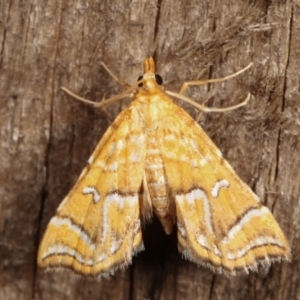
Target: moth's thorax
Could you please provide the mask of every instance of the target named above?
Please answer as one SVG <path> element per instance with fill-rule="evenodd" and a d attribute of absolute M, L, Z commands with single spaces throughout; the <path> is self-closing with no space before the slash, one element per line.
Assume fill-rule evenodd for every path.
<path fill-rule="evenodd" d="M 168 111 L 168 108 L 172 101 L 169 97 L 163 90 L 163 88 L 155 83 L 150 83 L 149 84 L 150 80 L 146 82 L 153 87 L 149 89 L 144 87 L 139 88 L 136 92 L 133 99 L 132 106 L 134 106 L 138 109 L 141 116 L 141 120 L 144 124 L 147 131 L 155 131 L 159 125 L 159 123 L 163 121 L 166 111 Z"/>

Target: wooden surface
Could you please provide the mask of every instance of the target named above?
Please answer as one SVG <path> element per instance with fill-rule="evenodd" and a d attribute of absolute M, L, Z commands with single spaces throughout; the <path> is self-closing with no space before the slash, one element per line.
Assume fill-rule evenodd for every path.
<path fill-rule="evenodd" d="M 0 2 L 0 185 L 0 299 L 177 299 L 300 299 L 300 242 L 299 238 L 300 142 L 300 99 L 299 92 L 300 12 L 299 1 L 226 1 L 170 0 L 146 1 L 142 0 L 50 1 L 11 1 Z M 110 78 L 100 65 L 101 60 L 123 81 L 133 84 L 142 73 L 142 60 L 152 54 L 157 62 L 159 75 L 163 76 L 167 90 L 178 91 L 184 81 L 201 78 L 222 77 L 254 62 L 251 70 L 227 83 L 190 89 L 188 95 L 201 102 L 206 98 L 209 91 L 214 95 L 204 103 L 209 106 L 225 107 L 243 101 L 249 90 L 252 95 L 250 103 L 244 108 L 222 114 L 201 114 L 200 123 L 221 150 L 243 180 L 249 184 L 267 206 L 271 209 L 289 240 L 294 258 L 292 263 L 282 263 L 246 276 L 228 278 L 182 259 L 177 251 L 176 233 L 167 237 L 156 220 L 143 231 L 146 250 L 134 258 L 133 265 L 123 272 L 118 271 L 112 279 L 93 282 L 77 278 L 69 273 L 43 273 L 37 270 L 36 257 L 39 242 L 47 224 L 60 202 L 76 180 L 95 146 L 109 125 L 104 115 L 95 109 L 72 99 L 59 89 L 62 84 L 84 97 L 99 101 L 104 96 L 108 97 L 121 91 L 120 87 Z M 109 108 L 114 117 L 126 103 L 121 103 Z M 198 112 L 189 105 L 183 104 L 191 115 L 197 118 Z"/>

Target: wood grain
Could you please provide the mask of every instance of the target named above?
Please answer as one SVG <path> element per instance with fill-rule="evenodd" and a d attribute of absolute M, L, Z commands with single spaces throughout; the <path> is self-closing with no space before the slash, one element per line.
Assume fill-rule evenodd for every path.
<path fill-rule="evenodd" d="M 299 1 L 226 1 L 168 0 L 161 1 L 125 0 L 75 1 L 3 1 L 0 5 L 0 129 L 0 299 L 226 299 L 300 299 L 299 269 L 300 236 L 299 198 L 300 178 L 300 98 L 299 94 L 300 10 Z M 276 264 L 268 269 L 242 277 L 228 278 L 184 260 L 178 255 L 176 235 L 166 236 L 156 220 L 143 231 L 146 249 L 136 257 L 132 266 L 124 272 L 118 271 L 113 279 L 94 282 L 76 278 L 68 273 L 43 273 L 37 270 L 36 263 L 37 248 L 45 227 L 60 202 L 76 180 L 97 143 L 109 124 L 103 113 L 72 99 L 59 89 L 63 84 L 83 97 L 98 101 L 122 90 L 99 65 L 102 60 L 123 81 L 133 84 L 142 73 L 142 60 L 149 55 L 153 55 L 168 90 L 178 91 L 184 81 L 202 78 L 222 77 L 240 69 L 252 61 L 254 65 L 249 71 L 227 83 L 189 89 L 188 95 L 201 102 L 211 94 L 205 105 L 219 107 L 233 105 L 243 100 L 250 90 L 252 97 L 249 104 L 244 108 L 226 113 L 201 114 L 200 123 L 244 181 L 248 183 L 273 213 L 289 240 L 294 258 L 292 263 Z M 114 117 L 126 103 L 121 103 L 109 109 Z M 199 113 L 186 104 L 180 104 L 195 118 Z"/>

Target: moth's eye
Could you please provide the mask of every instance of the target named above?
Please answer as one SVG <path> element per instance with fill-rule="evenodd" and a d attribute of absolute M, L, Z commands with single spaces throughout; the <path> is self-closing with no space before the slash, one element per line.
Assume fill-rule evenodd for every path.
<path fill-rule="evenodd" d="M 141 80 L 142 78 L 143 80 L 143 75 L 142 75 L 140 76 L 139 76 L 137 81 Z M 139 84 L 137 85 L 141 87 L 143 86 L 143 82 L 142 82 Z"/>
<path fill-rule="evenodd" d="M 160 75 L 156 74 L 155 73 L 155 78 L 158 85 L 162 85 L 163 81 L 162 77 Z"/>

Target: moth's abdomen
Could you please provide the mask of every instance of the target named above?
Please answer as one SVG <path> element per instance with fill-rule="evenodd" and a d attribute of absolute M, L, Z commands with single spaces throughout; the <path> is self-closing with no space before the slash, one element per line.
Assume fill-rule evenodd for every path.
<path fill-rule="evenodd" d="M 149 194 L 151 201 L 154 213 L 159 219 L 166 233 L 169 234 L 172 232 L 173 226 L 175 222 L 175 214 L 174 201 L 170 197 L 170 193 L 169 189 L 163 161 L 160 150 L 158 146 L 157 141 L 154 137 L 149 137 L 146 150 L 146 159 L 145 170 L 146 178 Z"/>

